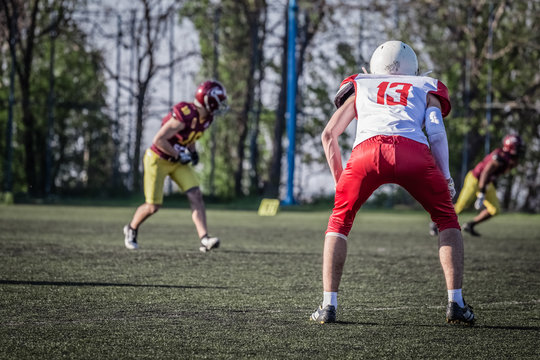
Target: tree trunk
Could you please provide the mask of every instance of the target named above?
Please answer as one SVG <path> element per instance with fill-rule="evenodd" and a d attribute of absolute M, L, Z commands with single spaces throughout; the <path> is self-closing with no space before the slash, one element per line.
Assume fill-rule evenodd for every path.
<path fill-rule="evenodd" d="M 286 121 L 285 117 L 286 109 L 287 83 L 287 52 L 286 50 L 288 46 L 288 23 L 286 20 L 285 31 L 283 37 L 283 47 L 281 63 L 281 83 L 278 101 L 278 105 L 275 114 L 274 136 L 272 140 L 272 156 L 270 166 L 268 172 L 268 181 L 266 184 L 264 192 L 267 197 L 275 198 L 279 197 L 279 189 L 281 181 L 281 162 L 283 154 L 283 149 L 282 140 L 285 128 Z M 287 9 L 285 9 L 285 18 L 287 15 Z"/>
<path fill-rule="evenodd" d="M 144 91 L 141 87 L 137 99 L 136 129 L 133 162 L 132 161 L 133 180 L 133 190 L 138 191 L 142 188 L 141 183 L 141 172 L 140 168 L 141 160 L 141 148 L 143 129 L 143 117 L 144 95 Z"/>
<path fill-rule="evenodd" d="M 36 165 L 36 160 L 35 139 L 34 135 L 35 131 L 35 120 L 30 108 L 29 93 L 29 87 L 23 85 L 21 80 L 21 108 L 23 116 L 22 118 L 24 126 L 23 137 L 25 152 L 25 157 L 24 161 L 28 190 L 31 196 L 37 196 L 41 193 L 38 188 Z"/>
<path fill-rule="evenodd" d="M 261 84 L 264 77 L 264 58 L 263 47 L 266 35 L 266 15 L 267 9 L 266 4 L 264 1 L 263 13 L 259 16 L 262 16 L 262 22 L 258 20 L 257 23 L 257 27 L 261 29 L 262 33 L 261 36 L 256 36 L 256 43 L 254 45 L 256 73 L 255 93 L 256 97 L 253 114 L 253 122 L 250 140 L 250 194 L 259 194 L 260 190 L 259 179 L 260 181 L 258 168 L 259 164 L 259 149 L 257 141 L 258 141 L 260 116 L 262 108 Z"/>
<path fill-rule="evenodd" d="M 258 58 L 260 58 L 259 49 L 259 24 L 260 8 L 257 3 L 252 10 L 248 4 L 243 3 L 243 8 L 249 28 L 250 42 L 251 47 L 250 52 L 249 70 L 247 79 L 246 90 L 246 97 L 243 109 L 238 119 L 239 136 L 237 146 L 237 167 L 234 174 L 235 186 L 235 196 L 240 196 L 244 195 L 242 187 L 243 173 L 243 163 L 245 159 L 245 148 L 248 131 L 248 125 L 254 102 L 255 84 L 255 72 L 258 67 Z"/>

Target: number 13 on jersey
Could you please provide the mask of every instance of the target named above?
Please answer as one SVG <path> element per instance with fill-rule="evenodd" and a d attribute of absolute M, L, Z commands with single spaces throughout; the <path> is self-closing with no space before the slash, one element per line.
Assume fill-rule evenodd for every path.
<path fill-rule="evenodd" d="M 400 105 L 407 106 L 407 100 L 412 84 L 406 83 L 400 83 L 396 82 L 392 83 L 388 82 L 381 82 L 377 87 L 379 90 L 377 94 L 377 103 L 383 105 Z"/>

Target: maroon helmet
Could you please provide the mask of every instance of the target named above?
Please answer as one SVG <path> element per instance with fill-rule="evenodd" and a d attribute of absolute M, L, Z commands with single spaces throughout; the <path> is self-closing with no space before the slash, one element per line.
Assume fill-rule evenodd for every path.
<path fill-rule="evenodd" d="M 204 82 L 200 84 L 196 91 L 194 104 L 197 106 L 202 107 L 206 109 L 210 115 L 216 115 L 224 113 L 228 110 L 227 97 L 226 91 L 224 87 L 221 83 L 217 81 L 213 81 L 209 80 Z"/>
<path fill-rule="evenodd" d="M 522 140 L 520 136 L 518 135 L 506 135 L 503 139 L 503 151 L 513 156 L 518 156 L 523 151 L 523 147 L 524 145 Z"/>

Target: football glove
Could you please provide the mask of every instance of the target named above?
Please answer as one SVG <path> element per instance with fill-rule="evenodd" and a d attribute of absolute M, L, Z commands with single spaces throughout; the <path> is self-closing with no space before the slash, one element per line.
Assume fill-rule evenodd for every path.
<path fill-rule="evenodd" d="M 456 194 L 455 186 L 454 182 L 452 178 L 448 178 L 447 181 L 448 187 L 451 197 L 452 200 Z"/>
<path fill-rule="evenodd" d="M 192 157 L 190 153 L 186 151 L 182 151 L 178 153 L 177 161 L 184 165 L 190 163 L 188 162 L 192 161 Z"/>
<path fill-rule="evenodd" d="M 199 157 L 198 152 L 194 150 L 190 152 L 191 160 L 193 166 L 197 165 L 199 161 Z"/>
<path fill-rule="evenodd" d="M 474 204 L 474 206 L 476 210 L 480 210 L 484 207 L 483 203 L 485 199 L 485 194 L 482 192 L 478 192 L 477 194 L 477 198 Z"/>

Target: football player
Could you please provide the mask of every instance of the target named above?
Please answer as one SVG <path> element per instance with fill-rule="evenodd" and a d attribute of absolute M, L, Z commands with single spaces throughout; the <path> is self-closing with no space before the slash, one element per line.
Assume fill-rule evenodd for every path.
<path fill-rule="evenodd" d="M 481 211 L 473 219 L 463 225 L 463 230 L 474 236 L 481 236 L 475 229 L 476 225 L 487 220 L 500 213 L 500 205 L 497 197 L 495 185 L 496 179 L 500 176 L 508 172 L 518 164 L 519 157 L 523 154 L 524 146 L 523 141 L 519 135 L 509 134 L 504 137 L 502 143 L 502 147 L 496 149 L 488 155 L 470 171 L 466 175 L 463 186 L 455 205 L 455 212 L 459 214 L 474 203 L 474 209 Z"/>
<path fill-rule="evenodd" d="M 455 194 L 454 186 L 449 170 L 447 138 L 443 119 L 451 110 L 447 89 L 443 83 L 433 78 L 419 75 L 417 57 L 412 48 L 401 41 L 389 41 L 379 46 L 374 52 L 370 60 L 371 74 L 358 74 L 350 76 L 343 81 L 334 101 L 337 108 L 323 131 L 321 138 L 328 164 L 336 184 L 335 203 L 326 231 L 323 253 L 323 303 L 309 318 L 319 323 L 336 322 L 337 294 L 347 253 L 348 236 L 357 212 L 362 205 L 378 186 L 387 183 L 395 183 L 401 185 L 428 211 L 439 230 L 439 256 L 446 282 L 448 298 L 446 313 L 446 322 L 473 325 L 475 318 L 471 307 L 464 302 L 462 294 L 463 260 L 463 240 L 451 197 Z M 353 151 L 343 170 L 338 139 L 355 117 L 358 121 Z"/>
<path fill-rule="evenodd" d="M 163 189 L 165 177 L 169 176 L 188 197 L 192 211 L 192 219 L 195 225 L 200 241 L 200 252 L 206 252 L 219 247 L 220 243 L 219 238 L 210 236 L 208 232 L 205 208 L 198 180 L 191 165 L 197 165 L 199 158 L 195 144 L 212 122 L 215 116 L 225 112 L 228 108 L 226 91 L 223 85 L 216 81 L 204 81 L 197 89 L 193 103 L 181 102 L 173 106 L 171 110 L 162 120 L 161 127 L 154 137 L 151 147 L 146 150 L 143 161 L 144 167 L 144 185 L 145 203 L 139 206 L 130 222 L 124 227 L 125 243 L 126 248 L 132 250 L 138 249 L 137 232 L 140 225 L 148 218 L 159 210 L 163 201 Z"/>

